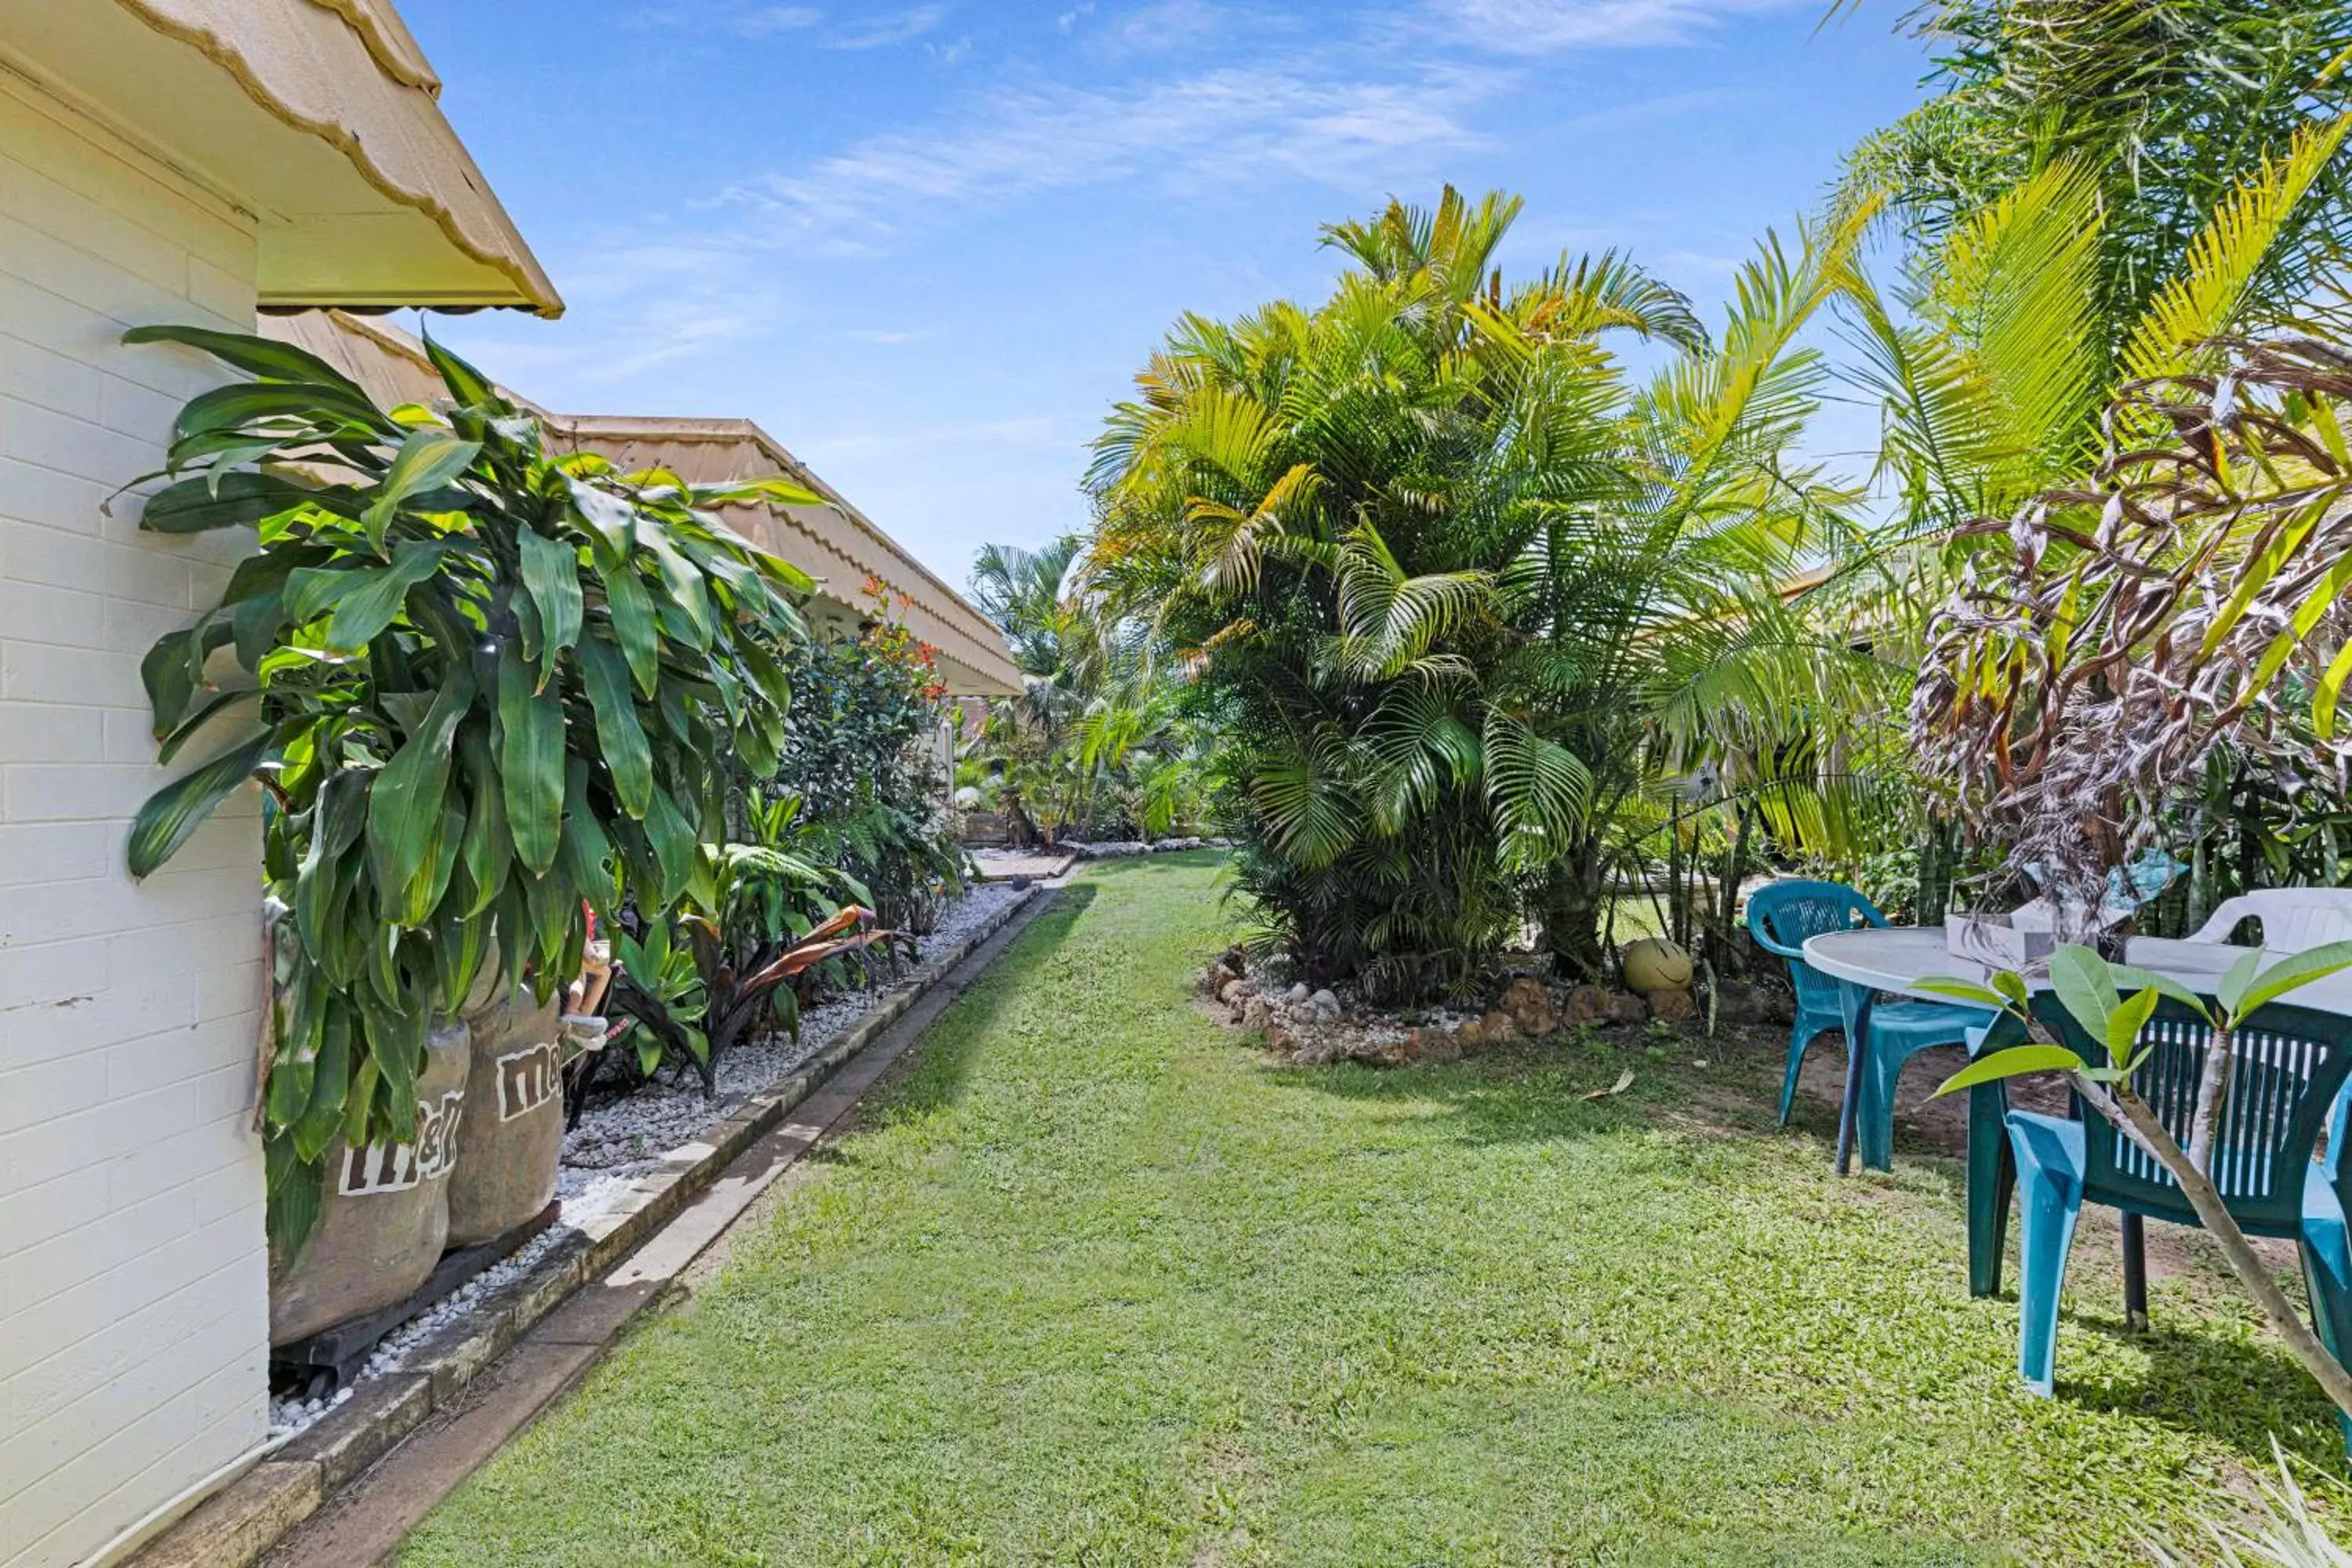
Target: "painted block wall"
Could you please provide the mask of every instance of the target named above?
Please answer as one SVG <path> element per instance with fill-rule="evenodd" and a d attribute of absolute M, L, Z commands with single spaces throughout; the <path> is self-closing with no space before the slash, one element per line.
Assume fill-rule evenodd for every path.
<path fill-rule="evenodd" d="M 261 1152 L 249 1124 L 261 981 L 256 804 L 237 799 L 158 876 L 134 884 L 121 865 L 129 819 L 165 773 L 158 770 L 137 666 L 152 640 L 215 600 L 236 542 L 142 535 L 132 498 L 101 510 L 114 487 L 158 466 L 178 404 L 222 377 L 209 360 L 175 347 L 120 345 L 125 326 L 172 320 L 251 331 L 257 236 L 254 218 L 0 68 L 0 1565 L 71 1564 L 253 1450 L 266 1431 L 267 1293 Z"/>

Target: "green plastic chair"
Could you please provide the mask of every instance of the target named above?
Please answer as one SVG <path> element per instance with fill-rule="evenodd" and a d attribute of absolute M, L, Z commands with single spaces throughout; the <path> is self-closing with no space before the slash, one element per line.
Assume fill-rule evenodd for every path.
<path fill-rule="evenodd" d="M 1846 884 L 1790 879 L 1774 882 L 1748 896 L 1746 923 L 1760 948 L 1787 960 L 1797 1001 L 1780 1104 L 1780 1119 L 1784 1125 L 1790 1112 L 1804 1054 L 1820 1036 L 1834 1028 L 1853 1042 L 1862 995 L 1857 988 L 1815 970 L 1803 959 L 1802 943 L 1813 936 L 1863 927 L 1886 928 L 1890 922 L 1867 897 Z M 1864 1166 L 1891 1169 L 1895 1089 L 1904 1064 L 1919 1050 L 1940 1045 L 1968 1043 L 1994 1016 L 1968 1005 L 1907 1001 L 1874 1003 L 1861 1030 L 1868 1037 L 1849 1053 L 1849 1074 L 1860 1073 L 1860 1083 L 1846 1098 L 1853 1108 L 1853 1126 L 1841 1129 L 1841 1152 L 1849 1135 L 1857 1137 Z"/>
<path fill-rule="evenodd" d="M 2322 1337 L 2352 1331 L 2345 1298 L 2326 1296 L 2328 1277 L 2352 1279 L 2340 1242 L 2328 1239 L 2328 1207 L 2333 1205 L 2340 1239 L 2342 1199 L 2327 1170 L 2312 1160 L 2320 1130 L 2352 1072 L 2352 1017 L 2282 1003 L 2263 1007 L 2237 1030 L 2239 1054 L 2212 1163 L 2214 1182 L 2231 1215 L 2248 1234 L 2294 1238 L 2304 1245 L 2307 1269 L 2318 1265 L 2314 1313 Z M 2011 1110 L 2005 1119 L 2016 1163 L 2021 1221 L 2019 1368 L 2023 1380 L 2039 1394 L 2053 1393 L 2058 1306 L 2077 1217 L 2084 1202 L 2190 1226 L 2200 1223 L 2172 1178 L 2156 1161 L 2077 1102 L 2074 1120 Z M 2185 1144 L 2210 1028 L 2187 1005 L 2165 998 L 2139 1034 L 2139 1043 L 2156 1047 L 2132 1081 L 2158 1118 Z M 2107 1060 L 2105 1047 L 2053 1000 L 2043 998 L 2035 1012 L 2069 1048 L 2095 1064 Z"/>

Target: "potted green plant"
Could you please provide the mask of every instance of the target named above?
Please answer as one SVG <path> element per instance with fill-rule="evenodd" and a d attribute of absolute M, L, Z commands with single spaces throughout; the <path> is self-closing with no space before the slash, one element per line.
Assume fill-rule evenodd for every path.
<path fill-rule="evenodd" d="M 174 533 L 250 526 L 257 539 L 214 607 L 155 644 L 142 666 L 164 762 L 213 735 L 212 754 L 154 795 L 137 816 L 128 851 L 135 876 L 161 867 L 224 798 L 251 779 L 263 787 L 265 877 L 287 914 L 274 928 L 278 985 L 262 1064 L 271 1240 L 284 1269 L 331 1200 L 324 1159 L 331 1147 L 415 1146 L 428 1034 L 457 1013 L 486 965 L 543 1000 L 579 968 L 588 911 L 666 910 L 707 875 L 698 847 L 718 837 L 725 773 L 734 759 L 771 772 L 785 733 L 786 689 L 779 655 L 805 633 L 795 603 L 811 580 L 725 529 L 706 508 L 743 500 L 814 502 L 809 493 L 775 481 L 698 489 L 663 471 L 624 476 L 602 457 L 551 453 L 540 423 L 465 362 L 428 342 L 447 402 L 384 410 L 333 366 L 286 343 L 182 326 L 131 331 L 130 342 L 172 342 L 207 352 L 253 378 L 198 395 L 180 412 L 161 490 L 148 499 L 142 527 Z"/>

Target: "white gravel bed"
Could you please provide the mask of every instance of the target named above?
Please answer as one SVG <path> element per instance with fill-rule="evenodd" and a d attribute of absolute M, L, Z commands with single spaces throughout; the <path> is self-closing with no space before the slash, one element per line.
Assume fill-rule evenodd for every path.
<path fill-rule="evenodd" d="M 466 1314 L 478 1300 L 525 1275 L 581 1226 L 606 1210 L 631 1181 L 769 1086 L 788 1076 L 856 1024 L 874 1004 L 874 991 L 848 993 L 803 1012 L 798 1040 L 782 1030 L 738 1047 L 719 1060 L 717 1098 L 705 1098 L 699 1079 L 690 1076 L 679 1084 L 647 1087 L 628 1097 L 593 1103 L 565 1138 L 556 1192 L 563 1205 L 558 1221 L 515 1253 L 385 1337 L 372 1352 L 351 1386 L 404 1368 L 406 1353 L 437 1330 Z M 920 954 L 952 947 L 1022 895 L 1005 884 L 981 884 L 943 910 L 934 931 L 919 940 L 918 959 L 905 973 L 923 973 L 929 963 Z M 289 1439 L 351 1396 L 350 1385 L 323 1399 L 270 1398 L 269 1437 Z"/>

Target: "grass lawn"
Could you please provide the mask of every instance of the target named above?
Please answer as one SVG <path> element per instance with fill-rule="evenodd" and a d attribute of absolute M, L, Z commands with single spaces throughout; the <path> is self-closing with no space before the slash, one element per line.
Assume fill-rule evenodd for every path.
<path fill-rule="evenodd" d="M 820 1160 L 693 1300 L 643 1324 L 581 1390 L 440 1509 L 406 1545 L 406 1565 L 672 1563 L 1892 1564 L 2135 1562 L 2134 1531 L 2171 1532 L 2267 1462 L 2272 1430 L 2305 1457 L 2342 1466 L 2326 1403 L 2197 1258 L 2155 1280 L 2155 1334 L 2123 1336 L 2113 1247 L 2087 1225 L 2060 1344 L 2061 1396 L 2035 1401 L 2014 1379 L 2015 1301 L 1967 1298 L 1958 1165 L 1906 1150 L 1893 1176 L 1832 1176 L 1826 1107 L 1773 1129 L 1771 1050 L 1621 1032 L 1434 1068 L 1275 1069 L 1193 1007 L 1192 982 L 1228 929 L 1213 858 L 1190 856 L 1093 868 L 937 1026 L 853 1136 Z M 1631 1065 L 1638 1077 L 1622 1098 L 1583 1100 Z"/>

